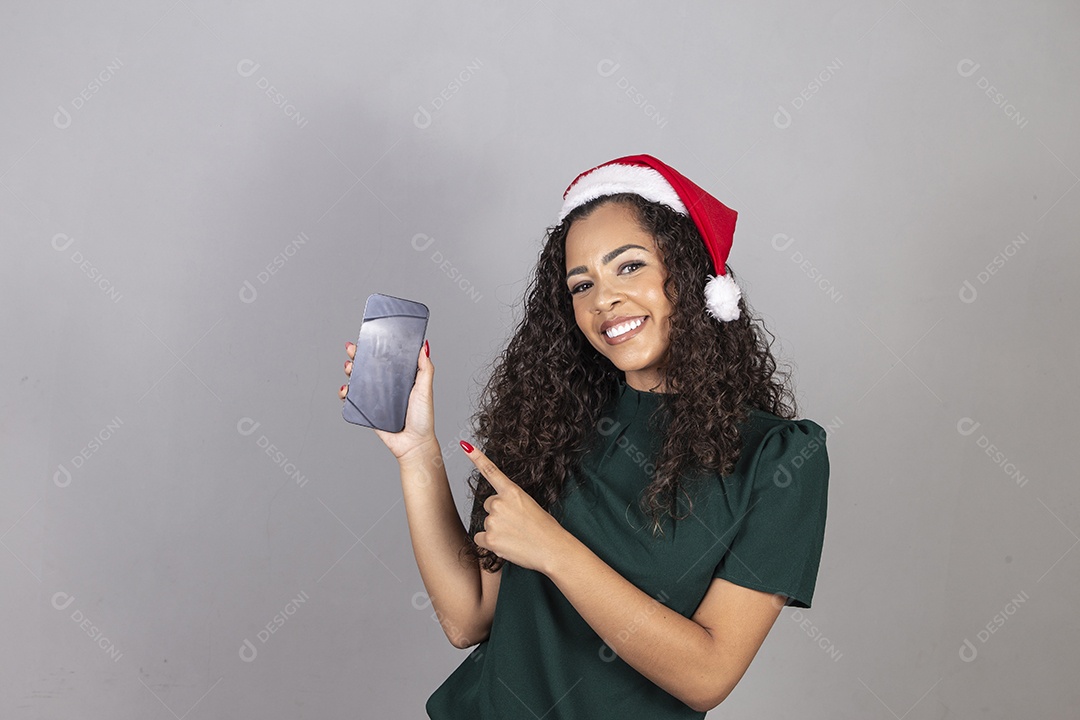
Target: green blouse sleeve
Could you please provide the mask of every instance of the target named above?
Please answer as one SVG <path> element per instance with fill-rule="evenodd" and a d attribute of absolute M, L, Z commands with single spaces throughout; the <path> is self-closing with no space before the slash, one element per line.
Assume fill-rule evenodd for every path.
<path fill-rule="evenodd" d="M 749 471 L 753 484 L 740 526 L 713 575 L 742 586 L 787 597 L 786 605 L 804 608 L 810 607 L 817 577 L 825 530 L 829 468 L 825 430 L 813 421 L 784 419 L 765 434 Z"/>

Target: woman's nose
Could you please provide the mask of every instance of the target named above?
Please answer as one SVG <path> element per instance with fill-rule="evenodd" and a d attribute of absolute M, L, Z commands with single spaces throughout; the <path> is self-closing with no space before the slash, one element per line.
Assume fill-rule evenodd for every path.
<path fill-rule="evenodd" d="M 622 297 L 622 293 L 615 288 L 611 283 L 603 280 L 598 280 L 594 285 L 593 300 L 597 307 L 606 309 Z"/>

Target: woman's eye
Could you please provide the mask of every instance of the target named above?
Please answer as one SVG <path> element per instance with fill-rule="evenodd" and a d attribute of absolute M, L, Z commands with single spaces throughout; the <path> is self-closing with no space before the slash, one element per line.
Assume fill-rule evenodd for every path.
<path fill-rule="evenodd" d="M 640 267 L 645 265 L 645 262 L 634 261 L 628 263 L 620 268 L 620 273 L 630 267 Z M 592 283 L 584 282 L 579 284 L 570 290 L 570 295 L 574 295 Z"/>

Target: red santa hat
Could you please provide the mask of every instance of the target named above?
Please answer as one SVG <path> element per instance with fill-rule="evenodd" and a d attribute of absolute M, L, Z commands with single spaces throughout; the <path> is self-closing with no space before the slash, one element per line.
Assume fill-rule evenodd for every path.
<path fill-rule="evenodd" d="M 597 198 L 620 193 L 633 193 L 653 202 L 666 205 L 676 212 L 690 217 L 699 231 L 713 262 L 716 275 L 709 275 L 704 290 L 707 310 L 717 321 L 737 320 L 740 314 L 738 303 L 741 296 L 740 288 L 725 270 L 725 265 L 732 243 L 737 213 L 666 164 L 649 155 L 635 155 L 615 159 L 579 174 L 567 188 L 563 195 L 564 200 L 559 217 L 559 223 L 575 208 Z"/>

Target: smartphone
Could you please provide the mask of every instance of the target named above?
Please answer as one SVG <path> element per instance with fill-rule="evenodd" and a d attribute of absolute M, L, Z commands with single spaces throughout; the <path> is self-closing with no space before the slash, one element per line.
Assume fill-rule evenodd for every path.
<path fill-rule="evenodd" d="M 342 416 L 350 423 L 397 433 L 404 429 L 409 397 L 418 371 L 417 358 L 424 341 L 429 314 L 429 308 L 421 303 L 374 292 L 367 299 L 358 338 Z"/>

